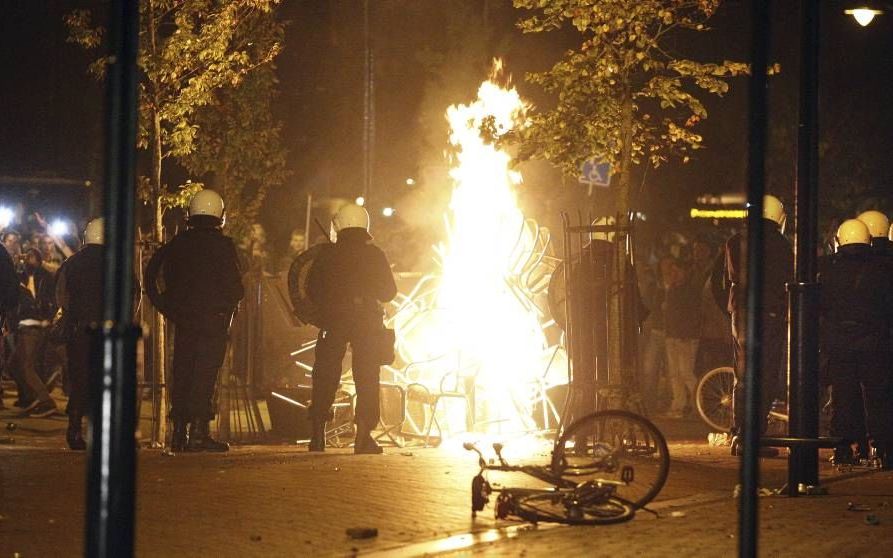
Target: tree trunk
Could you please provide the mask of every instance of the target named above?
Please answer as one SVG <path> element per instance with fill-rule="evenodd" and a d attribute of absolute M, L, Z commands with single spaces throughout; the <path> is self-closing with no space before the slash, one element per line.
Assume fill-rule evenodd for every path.
<path fill-rule="evenodd" d="M 159 111 L 160 103 L 160 88 L 153 80 L 150 84 L 152 98 L 151 103 L 152 130 L 151 134 L 152 158 L 152 171 L 150 189 L 150 199 L 153 206 L 153 233 L 157 248 L 164 242 L 163 217 L 163 209 L 160 202 L 162 191 L 162 129 Z M 166 321 L 159 311 L 154 310 L 154 351 L 153 359 L 155 386 L 158 404 L 154 411 L 157 428 L 156 433 L 157 438 L 153 440 L 153 445 L 165 445 L 166 438 L 168 393 Z M 158 55 L 157 34 L 154 0 L 148 0 L 147 20 L 146 25 L 149 41 L 150 56 L 154 58 Z"/>
<path fill-rule="evenodd" d="M 628 387 L 635 374 L 627 357 L 628 352 L 627 348 L 632 341 L 624 335 L 632 329 L 627 326 L 627 321 L 635 318 L 624 314 L 628 310 L 623 299 L 630 294 L 623 291 L 631 283 L 625 279 L 629 273 L 627 255 L 627 234 L 615 235 L 616 259 L 612 272 L 612 283 L 618 287 L 612 290 L 610 305 L 609 338 L 610 385 Z M 630 198 L 631 186 L 633 103 L 631 93 L 627 88 L 621 106 L 621 150 L 619 180 L 615 201 L 616 223 L 620 226 L 629 225 L 627 217 L 630 210 Z"/>

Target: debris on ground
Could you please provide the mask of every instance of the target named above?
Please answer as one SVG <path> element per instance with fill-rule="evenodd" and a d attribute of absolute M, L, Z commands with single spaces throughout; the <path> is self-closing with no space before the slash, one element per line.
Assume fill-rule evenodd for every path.
<path fill-rule="evenodd" d="M 730 446 L 730 435 L 725 432 L 715 432 L 717 433 L 710 432 L 707 437 L 707 441 L 709 446 L 715 447 Z"/>
<path fill-rule="evenodd" d="M 774 496 L 780 494 L 781 490 L 772 489 L 766 488 L 759 488 L 756 494 L 760 497 Z M 740 497 L 741 491 L 741 484 L 736 484 L 733 490 L 732 497 L 736 498 Z"/>
<path fill-rule="evenodd" d="M 11 432 L 16 430 L 18 426 L 18 424 L 14 422 L 8 422 L 6 425 L 6 429 Z"/>
<path fill-rule="evenodd" d="M 251 535 L 250 540 L 253 542 L 260 542 L 262 539 L 263 538 L 259 535 Z"/>
<path fill-rule="evenodd" d="M 671 512 L 670 517 L 675 518 L 679 518 L 686 517 L 686 512 L 682 511 L 675 511 Z"/>
<path fill-rule="evenodd" d="M 0 437 L 0 444 L 15 444 L 15 440 L 14 438 L 9 436 L 4 436 L 6 437 Z"/>
<path fill-rule="evenodd" d="M 863 512 L 872 511 L 872 508 L 869 506 L 864 504 L 860 504 L 853 502 L 848 502 L 847 509 L 852 512 Z"/>
<path fill-rule="evenodd" d="M 408 451 L 404 452 L 401 452 L 401 456 L 411 457 L 415 454 L 412 453 L 414 452 Z"/>
<path fill-rule="evenodd" d="M 871 525 L 874 526 L 879 525 L 880 522 L 879 517 L 873 514 L 869 514 L 865 516 L 865 520 L 864 520 L 867 525 Z"/>
<path fill-rule="evenodd" d="M 346 533 L 351 539 L 366 539 L 373 538 L 378 536 L 378 529 L 373 527 L 356 527 L 352 528 L 347 528 Z"/>

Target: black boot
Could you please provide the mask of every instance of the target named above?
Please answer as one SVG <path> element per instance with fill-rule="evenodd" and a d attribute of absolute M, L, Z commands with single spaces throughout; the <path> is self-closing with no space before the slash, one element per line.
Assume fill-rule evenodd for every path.
<path fill-rule="evenodd" d="M 355 440 L 354 449 L 354 454 L 382 454 L 383 450 L 374 439 L 371 435 L 371 431 L 366 429 L 358 429 Z"/>
<path fill-rule="evenodd" d="M 84 439 L 82 429 L 82 419 L 81 415 L 75 414 L 70 414 L 68 422 L 68 428 L 66 434 L 66 440 L 68 445 L 71 450 L 80 451 L 86 450 L 86 442 Z"/>
<path fill-rule="evenodd" d="M 326 422 L 314 421 L 313 420 L 312 425 L 311 437 L 308 448 L 308 451 L 313 452 L 324 452 L 325 448 L 325 438 Z"/>
<path fill-rule="evenodd" d="M 187 422 L 181 419 L 173 420 L 173 431 L 172 431 L 170 448 L 172 452 L 183 452 L 187 450 L 188 442 Z"/>
<path fill-rule="evenodd" d="M 187 449 L 188 451 L 199 452 L 203 451 L 210 452 L 226 452 L 230 449 L 228 443 L 215 440 L 209 434 L 210 431 L 209 420 L 195 419 L 190 425 Z"/>

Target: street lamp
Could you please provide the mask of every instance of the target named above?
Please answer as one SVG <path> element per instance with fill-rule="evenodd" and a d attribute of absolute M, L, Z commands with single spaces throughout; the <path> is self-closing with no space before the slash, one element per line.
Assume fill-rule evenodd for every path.
<path fill-rule="evenodd" d="M 874 20 L 875 16 L 883 14 L 885 12 L 875 2 L 867 1 L 862 2 L 858 2 L 854 7 L 847 9 L 843 12 L 847 15 L 852 15 L 859 24 L 864 27 L 869 25 Z"/>

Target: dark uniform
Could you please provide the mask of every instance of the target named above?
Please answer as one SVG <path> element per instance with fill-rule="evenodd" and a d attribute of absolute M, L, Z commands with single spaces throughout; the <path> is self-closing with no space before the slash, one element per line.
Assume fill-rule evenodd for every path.
<path fill-rule="evenodd" d="M 229 326 L 236 307 L 244 295 L 236 249 L 231 239 L 222 233 L 219 219 L 206 215 L 197 215 L 189 219 L 189 228 L 176 236 L 153 255 L 146 269 L 147 290 L 153 305 L 175 325 L 171 394 L 171 418 L 174 425 L 173 449 L 182 451 L 182 435 L 187 423 L 191 424 L 189 434 L 189 449 L 226 451 L 226 447 L 208 437 L 208 424 L 216 414 L 213 400 L 218 374 L 225 356 Z"/>
<path fill-rule="evenodd" d="M 773 401 L 781 392 L 783 375 L 785 368 L 785 348 L 787 335 L 786 320 L 787 299 L 786 284 L 793 279 L 793 265 L 794 257 L 792 249 L 774 221 L 764 218 L 762 222 L 764 239 L 763 263 L 762 342 L 762 381 L 760 418 L 767 417 Z M 734 389 L 733 422 L 735 430 L 740 433 L 745 421 L 745 392 L 746 316 L 747 290 L 745 281 L 746 273 L 746 233 L 738 233 L 730 238 L 725 244 L 725 266 L 724 277 L 729 296 L 727 309 L 731 315 L 732 331 L 735 342 L 735 365 L 736 381 Z M 762 428 L 767 426 L 763 419 Z"/>
<path fill-rule="evenodd" d="M 57 275 L 56 294 L 57 304 L 63 309 L 67 331 L 66 342 L 69 400 L 67 410 L 69 422 L 67 440 L 71 449 L 83 449 L 85 445 L 81 430 L 82 419 L 89 411 L 90 371 L 90 336 L 87 328 L 92 324 L 101 322 L 103 309 L 102 292 L 104 247 L 99 244 L 87 244 L 63 263 Z"/>
<path fill-rule="evenodd" d="M 312 374 L 312 401 L 309 412 L 314 428 L 314 437 L 310 450 L 321 451 L 324 445 L 324 424 L 329 419 L 330 411 L 342 375 L 342 362 L 348 342 L 352 349 L 352 371 L 357 393 L 356 410 L 357 440 L 354 447 L 357 452 L 377 452 L 377 446 L 369 434 L 378 423 L 380 418 L 379 395 L 380 366 L 374 345 L 377 334 L 383 329 L 380 303 L 390 301 L 397 291 L 389 263 L 383 251 L 371 243 L 372 238 L 364 228 L 352 227 L 339 230 L 337 243 L 321 252 L 311 269 L 308 281 L 310 297 L 319 306 L 321 327 L 318 337 Z"/>
<path fill-rule="evenodd" d="M 596 393 L 599 388 L 625 381 L 620 376 L 621 371 L 631 366 L 636 356 L 636 342 L 639 330 L 648 313 L 641 298 L 632 261 L 627 261 L 625 282 L 619 281 L 616 257 L 618 248 L 611 241 L 595 238 L 582 248 L 580 260 L 572 265 L 569 297 L 572 329 L 570 333 L 572 344 L 573 379 L 576 401 L 573 411 L 578 418 L 595 411 Z M 622 362 L 610 363 L 611 342 L 609 334 L 609 323 L 612 312 L 611 295 L 614 285 L 621 285 L 621 315 L 617 319 L 621 325 L 620 356 Z M 644 390 L 652 387 L 639 386 Z"/>
<path fill-rule="evenodd" d="M 859 442 L 865 435 L 866 427 L 882 460 L 893 447 L 893 378 L 889 372 L 890 344 L 890 318 L 893 311 L 893 295 L 888 267 L 881 265 L 869 246 L 864 244 L 843 245 L 820 276 L 823 349 L 827 354 L 828 375 L 832 388 L 832 410 L 831 429 L 833 435 L 843 437 L 849 442 Z M 836 448 L 835 457 L 837 461 L 846 462 L 852 458 L 850 446 Z"/>
<path fill-rule="evenodd" d="M 18 278 L 15 270 L 15 266 L 5 247 L 0 243 L 0 330 L 5 329 L 7 316 L 15 309 L 18 298 Z M 4 337 L 5 331 L 0 331 L 0 375 L 9 362 L 9 345 Z M 0 409 L 4 408 L 2 400 L 2 387 L 0 387 Z"/>

